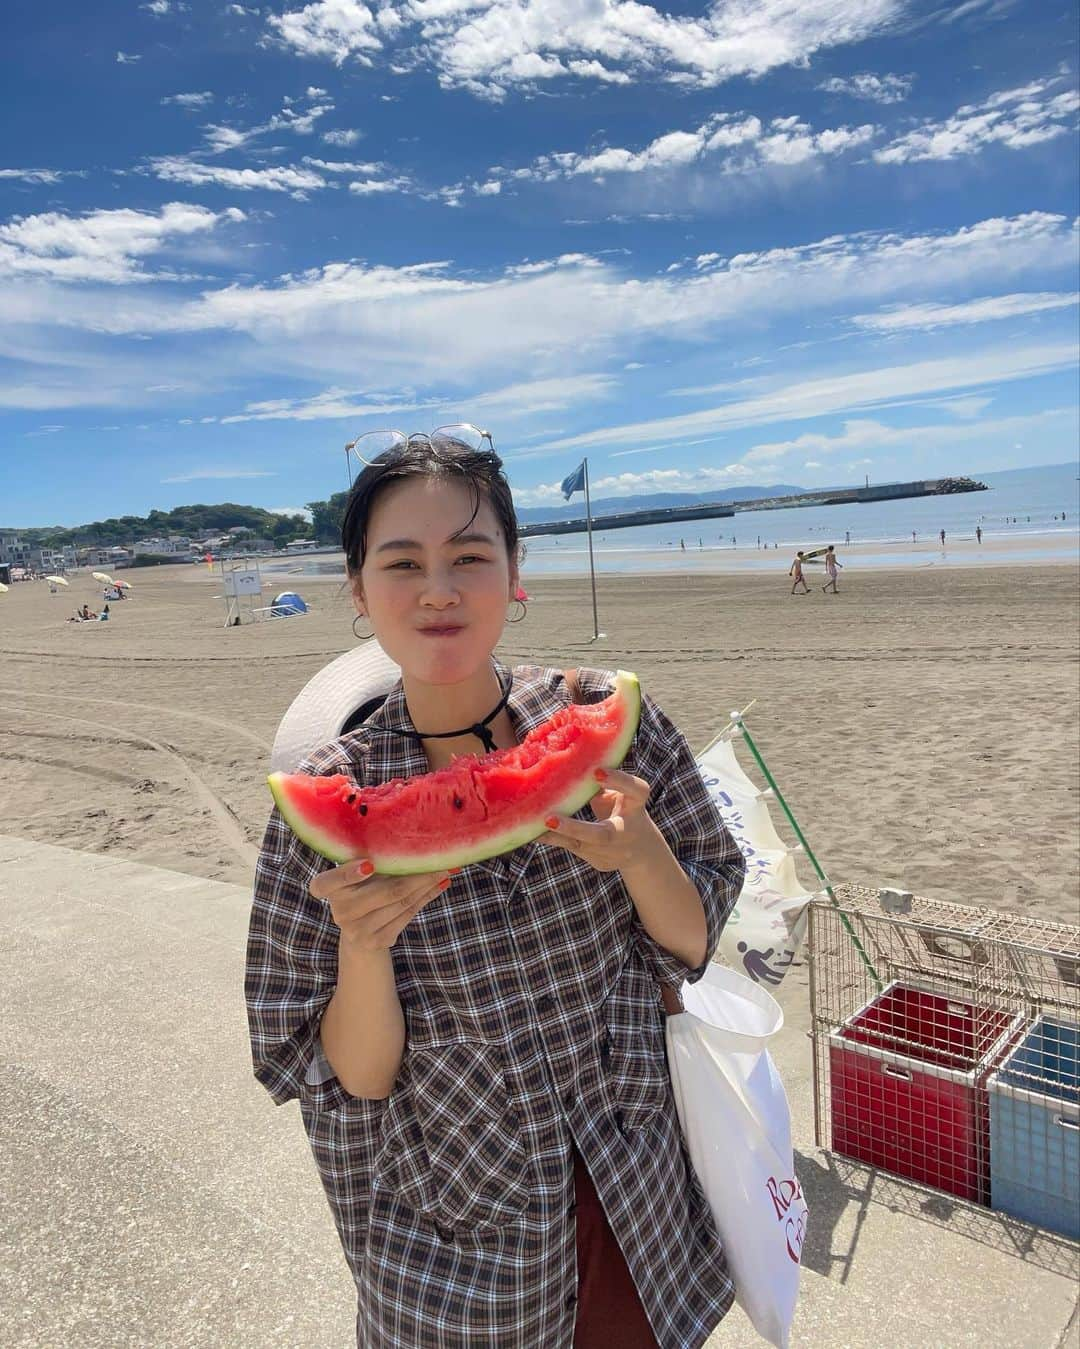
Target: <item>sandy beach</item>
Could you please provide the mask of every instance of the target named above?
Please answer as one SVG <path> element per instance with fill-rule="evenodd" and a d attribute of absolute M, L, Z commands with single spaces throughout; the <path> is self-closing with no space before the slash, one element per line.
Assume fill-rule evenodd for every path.
<path fill-rule="evenodd" d="M 1077 576 L 1072 566 L 1027 566 L 1012 568 L 932 568 L 842 574 L 840 596 L 790 596 L 783 577 L 736 574 L 601 577 L 599 599 L 604 640 L 593 645 L 588 579 L 533 578 L 527 619 L 505 631 L 501 653 L 505 661 L 629 668 L 700 749 L 724 723 L 729 711 L 757 699 L 748 723 L 832 880 L 898 884 L 933 897 L 1077 921 Z M 313 610 L 305 617 L 224 629 L 220 577 L 189 565 L 132 571 L 133 599 L 112 605 L 112 622 L 86 625 L 65 622 L 77 603 L 100 603 L 100 590 L 87 574 L 74 574 L 68 591 L 51 597 L 44 584 L 18 584 L 0 598 L 2 805 L 6 832 L 74 848 L 136 859 L 210 878 L 247 882 L 270 805 L 264 778 L 276 724 L 303 682 L 353 642 L 349 598 L 336 579 L 308 577 L 295 581 Z"/>

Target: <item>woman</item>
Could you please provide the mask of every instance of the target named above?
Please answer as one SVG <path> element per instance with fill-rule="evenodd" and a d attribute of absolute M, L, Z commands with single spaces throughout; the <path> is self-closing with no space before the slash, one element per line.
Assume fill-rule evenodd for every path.
<path fill-rule="evenodd" d="M 689 1349 L 702 1344 L 731 1305 L 732 1288 L 717 1232 L 682 1147 L 666 1066 L 660 981 L 674 986 L 701 977 L 741 885 L 744 863 L 710 800 L 685 739 L 646 696 L 640 727 L 622 770 L 607 773 L 601 793 L 573 819 L 552 817 L 538 842 L 456 872 L 401 878 L 376 877 L 365 859 L 334 867 L 311 852 L 272 813 L 257 868 L 246 981 L 255 1073 L 279 1104 L 296 1096 L 357 1288 L 357 1343 L 365 1348 L 526 1349 Z M 518 586 L 519 543 L 510 491 L 497 454 L 435 436 L 403 442 L 366 466 L 348 498 L 342 540 L 355 608 L 402 671 L 400 683 L 366 723 L 310 756 L 301 768 L 371 785 L 444 767 L 456 755 L 510 747 L 573 700 L 562 671 L 529 666 L 508 669 L 492 655 Z M 610 693 L 610 673 L 578 671 L 581 699 L 595 702 Z"/>

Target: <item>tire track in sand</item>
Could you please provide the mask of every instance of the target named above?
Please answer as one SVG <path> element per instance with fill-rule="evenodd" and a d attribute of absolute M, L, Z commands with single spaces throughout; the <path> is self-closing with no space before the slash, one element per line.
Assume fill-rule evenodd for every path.
<path fill-rule="evenodd" d="M 248 841 L 235 814 L 194 771 L 175 747 L 132 732 L 123 726 L 111 725 L 111 729 L 133 741 L 145 744 L 173 762 L 200 803 L 208 809 L 226 843 L 245 866 L 253 869 L 258 856 L 258 849 Z M 59 713 L 50 708 L 50 718 L 84 726 L 91 726 L 99 731 L 109 723 L 101 721 L 92 721 Z M 39 715 L 40 709 L 8 702 L 4 705 L 13 711 Z"/>
<path fill-rule="evenodd" d="M 268 755 L 272 748 L 262 737 L 240 725 L 211 717 L 206 714 L 157 704 L 137 703 L 124 699 L 122 704 L 125 709 L 149 712 L 158 717 L 172 717 L 204 724 L 219 731 L 224 731 L 246 739 Z M 65 693 L 61 696 L 68 702 L 79 702 L 116 708 L 119 700 L 115 698 L 104 698 Z M 20 689 L 0 688 L 0 692 L 6 697 L 15 696 L 21 698 L 30 697 L 46 699 L 55 702 L 57 695 L 51 692 L 40 692 Z"/>

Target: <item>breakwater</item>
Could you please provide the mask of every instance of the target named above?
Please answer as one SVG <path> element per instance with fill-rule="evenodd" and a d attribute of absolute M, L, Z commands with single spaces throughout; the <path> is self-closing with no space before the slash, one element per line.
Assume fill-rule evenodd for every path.
<path fill-rule="evenodd" d="M 950 477 L 939 479 L 807 492 L 778 497 L 719 503 L 696 503 L 692 505 L 640 509 L 592 516 L 593 531 L 731 517 L 741 513 L 821 506 L 879 502 L 900 499 L 964 493 L 988 490 L 985 484 L 966 477 Z M 584 533 L 587 529 L 586 517 L 581 517 L 543 522 L 522 523 L 519 527 L 520 537 Z"/>

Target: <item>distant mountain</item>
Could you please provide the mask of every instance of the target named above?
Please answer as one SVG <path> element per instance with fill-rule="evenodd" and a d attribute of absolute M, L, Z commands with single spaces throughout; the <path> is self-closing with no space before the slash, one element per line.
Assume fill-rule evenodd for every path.
<path fill-rule="evenodd" d="M 656 493 L 619 497 L 593 498 L 591 502 L 593 516 L 629 511 L 720 502 L 744 501 L 799 494 L 809 490 L 804 487 L 780 484 L 765 486 L 748 485 L 703 493 Z M 568 504 L 516 509 L 517 518 L 523 523 L 544 522 L 561 519 L 585 517 L 585 502 L 583 494 L 578 493 Z"/>

